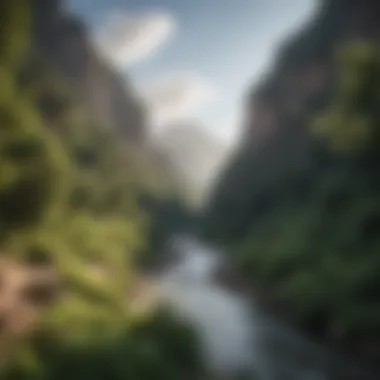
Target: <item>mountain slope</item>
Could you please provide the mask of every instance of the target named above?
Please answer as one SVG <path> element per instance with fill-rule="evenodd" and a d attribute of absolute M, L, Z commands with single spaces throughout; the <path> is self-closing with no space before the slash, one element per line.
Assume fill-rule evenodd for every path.
<path fill-rule="evenodd" d="M 168 128 L 162 133 L 156 137 L 155 142 L 167 157 L 171 164 L 176 175 L 190 197 L 194 200 L 200 200 L 205 198 L 219 167 L 223 164 L 224 160 L 228 153 L 228 148 L 224 146 L 206 132 L 202 126 L 190 122 Z"/>
<path fill-rule="evenodd" d="M 380 271 L 378 255 L 379 243 L 379 178 L 378 165 L 380 161 L 378 138 L 378 83 L 380 31 L 377 20 L 380 15 L 380 3 L 376 1 L 320 1 L 320 9 L 311 22 L 284 43 L 277 54 L 273 69 L 253 90 L 247 102 L 245 133 L 239 148 L 218 180 L 205 213 L 204 222 L 204 237 L 228 245 L 245 274 L 272 305 L 278 305 L 283 315 L 320 341 L 377 363 L 379 357 L 380 327 L 377 322 L 380 284 L 376 279 Z"/>
<path fill-rule="evenodd" d="M 140 196 L 147 193 L 154 199 L 160 199 L 152 182 L 159 182 L 159 168 L 151 164 L 149 155 L 135 142 L 133 150 L 134 135 L 121 139 L 119 131 L 103 125 L 83 98 L 85 90 L 81 76 L 72 84 L 70 74 L 65 77 L 65 55 L 60 62 L 50 60 L 49 49 L 44 53 L 36 49 L 35 35 L 31 26 L 36 26 L 36 8 L 45 13 L 37 26 L 54 25 L 60 17 L 55 17 L 56 1 L 11 0 L 1 2 L 0 45 L 0 178 L 0 378 L 5 379 L 29 380 L 88 379 L 96 380 L 139 379 L 192 379 L 203 375 L 192 332 L 165 312 L 151 313 L 135 318 L 130 309 L 130 293 L 136 277 L 134 264 L 137 252 L 148 245 L 147 216 L 139 203 Z M 44 35 L 59 44 L 57 35 Z M 131 125 L 128 133 L 142 125 Z M 106 82 L 104 89 L 110 95 L 111 91 Z M 157 173 L 151 180 L 152 165 Z M 57 71 L 58 62 L 64 67 Z"/>
<path fill-rule="evenodd" d="M 146 136 L 146 126 L 144 108 L 125 79 L 113 69 L 105 63 L 92 44 L 86 28 L 81 21 L 64 11 L 64 1 L 60 0 L 30 0 L 33 12 L 33 36 L 35 48 L 45 56 L 51 67 L 55 69 L 75 86 L 83 103 L 98 122 L 104 126 L 111 129 L 135 143 L 142 143 Z"/>

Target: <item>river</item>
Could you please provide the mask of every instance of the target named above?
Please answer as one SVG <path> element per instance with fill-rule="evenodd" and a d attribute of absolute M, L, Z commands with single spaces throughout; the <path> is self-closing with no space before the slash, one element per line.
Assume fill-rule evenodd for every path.
<path fill-rule="evenodd" d="M 255 300 L 246 296 L 241 292 L 232 290 L 214 280 L 214 274 L 223 263 L 226 256 L 217 249 L 209 247 L 190 236 L 179 236 L 173 240 L 169 263 L 156 278 L 157 288 L 162 300 L 180 317 L 188 321 L 195 327 L 201 342 L 203 357 L 209 371 L 223 378 L 230 378 L 237 374 L 244 373 L 250 378 L 260 380 L 356 380 L 377 379 L 377 377 L 365 372 L 357 365 L 318 345 L 280 321 L 274 316 L 266 313 L 256 304 Z"/>

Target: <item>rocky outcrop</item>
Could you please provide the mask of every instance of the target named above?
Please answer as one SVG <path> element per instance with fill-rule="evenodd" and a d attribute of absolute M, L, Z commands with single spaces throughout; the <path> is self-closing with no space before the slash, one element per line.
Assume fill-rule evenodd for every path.
<path fill-rule="evenodd" d="M 273 68 L 265 77 L 250 90 L 246 100 L 242 139 L 233 156 L 213 190 L 208 207 L 211 214 L 220 207 L 221 202 L 230 210 L 237 210 L 242 205 L 247 210 L 250 200 L 257 192 L 263 191 L 263 204 L 268 196 L 267 188 L 273 184 L 279 176 L 291 175 L 295 168 L 302 170 L 313 170 L 315 165 L 315 142 L 310 140 L 309 126 L 311 117 L 328 104 L 336 72 L 334 61 L 336 48 L 344 42 L 360 39 L 380 44 L 380 29 L 376 20 L 380 17 L 380 3 L 375 0 L 356 1 L 352 0 L 325 0 L 320 2 L 319 10 L 312 20 L 283 43 L 275 57 Z M 243 233 L 241 225 L 235 228 Z"/>
<path fill-rule="evenodd" d="M 248 99 L 246 111 L 248 115 L 245 127 L 244 140 L 248 139 L 258 145 L 264 136 L 272 136 L 275 130 L 290 122 L 299 121 L 304 115 L 309 113 L 326 98 L 333 78 L 334 70 L 332 61 L 336 47 L 346 41 L 364 39 L 380 45 L 380 30 L 377 21 L 380 16 L 380 3 L 375 0 L 364 0 L 359 2 L 351 0 L 326 0 L 320 2 L 320 9 L 314 20 L 284 43 L 277 55 L 273 71 L 269 73 L 262 83 L 254 87 Z"/>
<path fill-rule="evenodd" d="M 32 263 L 24 264 L 8 258 L 5 254 L 1 253 L 0 258 L 0 362 L 12 354 L 11 350 L 21 340 L 35 327 L 39 319 L 44 308 L 49 305 L 58 297 L 61 285 L 56 274 L 50 265 L 38 263 Z"/>
<path fill-rule="evenodd" d="M 102 59 L 93 46 L 85 26 L 73 16 L 65 13 L 62 0 L 31 0 L 33 15 L 34 45 L 46 58 L 50 65 L 72 83 L 80 98 L 98 123 L 111 129 L 135 143 L 144 141 L 145 136 L 145 115 L 142 104 L 140 103 L 125 79 L 106 63 Z"/>

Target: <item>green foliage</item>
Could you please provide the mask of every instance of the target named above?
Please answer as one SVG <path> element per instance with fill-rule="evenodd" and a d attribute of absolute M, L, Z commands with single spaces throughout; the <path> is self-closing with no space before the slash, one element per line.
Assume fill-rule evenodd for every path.
<path fill-rule="evenodd" d="M 5 0 L 1 2 L 0 9 L 0 63 L 8 66 L 9 67 L 13 67 L 20 64 L 25 52 L 26 47 L 28 43 L 29 36 L 30 14 L 26 0 Z"/>
<path fill-rule="evenodd" d="M 17 228 L 40 223 L 43 219 L 50 222 L 54 218 L 59 217 L 61 203 L 64 199 L 64 194 L 67 189 L 66 180 L 66 173 L 68 169 L 68 162 L 62 148 L 50 131 L 43 129 L 43 122 L 30 104 L 20 100 L 15 100 L 11 103 L 3 105 L 1 111 L 0 150 L 1 154 L 0 173 L 0 227 L 4 232 L 10 228 Z"/>
<path fill-rule="evenodd" d="M 372 217 L 380 215 L 380 200 L 366 189 L 361 189 L 368 199 L 350 199 L 350 207 L 337 211 L 331 208 L 330 193 L 319 188 L 319 195 L 302 207 L 296 204 L 278 211 L 255 226 L 247 240 L 238 249 L 239 255 L 238 259 L 243 270 L 250 275 L 254 274 L 256 280 L 267 288 L 274 290 L 277 295 L 289 308 L 298 322 L 306 323 L 316 315 L 324 315 L 326 328 L 338 325 L 346 333 L 362 328 L 369 329 L 374 334 L 380 334 L 379 326 L 375 318 L 367 320 L 374 311 L 372 302 L 373 292 L 370 288 L 380 289 L 380 282 L 376 279 L 380 269 L 380 260 L 375 256 L 380 245 L 375 232 L 367 231 L 367 223 L 373 221 Z"/>
<path fill-rule="evenodd" d="M 153 197 L 161 191 L 159 171 L 143 151 L 132 147 L 125 141 L 94 123 L 63 80 L 39 56 L 24 49 L 28 38 L 27 21 L 27 10 L 21 0 L 5 0 L 0 4 L 0 78 L 2 85 L 0 92 L 0 239 L 2 255 L 22 263 L 26 269 L 37 262 L 53 267 L 60 284 L 60 295 L 46 310 L 38 309 L 40 322 L 35 333 L 17 345 L 15 351 L 1 374 L 2 378 L 22 380 L 57 380 L 61 378 L 86 379 L 196 379 L 201 370 L 193 333 L 171 316 L 159 311 L 138 322 L 134 322 L 128 308 L 128 290 L 136 275 L 133 271 L 136 252 L 142 251 L 149 242 L 146 233 L 147 213 L 141 209 L 138 200 L 143 193 Z M 31 302 L 30 308 L 38 308 Z"/>
<path fill-rule="evenodd" d="M 379 297 L 380 287 L 380 237 L 379 124 L 380 54 L 378 48 L 364 44 L 352 44 L 340 50 L 338 56 L 337 81 L 334 94 L 327 110 L 316 122 L 311 133 L 307 129 L 295 131 L 284 124 L 266 145 L 255 148 L 249 146 L 238 153 L 222 177 L 205 219 L 205 233 L 212 240 L 230 247 L 242 272 L 270 298 L 274 298 L 283 305 L 291 320 L 319 338 L 342 345 L 345 350 L 351 343 L 357 350 L 366 350 L 355 343 L 369 336 L 375 343 L 380 341 Z M 314 117 L 312 108 L 310 118 Z"/>
<path fill-rule="evenodd" d="M 364 43 L 353 43 L 341 48 L 337 55 L 337 60 L 339 67 L 337 86 L 334 98 L 329 109 L 315 120 L 313 127 L 314 132 L 326 139 L 333 149 L 344 152 L 351 151 L 363 151 L 374 145 L 378 145 L 379 132 L 380 78 L 380 50 L 375 46 Z"/>
<path fill-rule="evenodd" d="M 85 345 L 79 341 L 57 345 L 54 336 L 51 332 L 47 335 L 41 331 L 34 337 L 34 344 L 39 350 L 39 358 L 32 363 L 27 350 L 18 363 L 18 367 L 9 371 L 9 379 L 26 380 L 32 379 L 39 380 L 57 380 L 69 377 L 75 380 L 89 379 L 93 380 L 146 379 L 168 380 L 183 379 L 200 379 L 201 369 L 200 365 L 201 361 L 197 355 L 198 345 L 191 330 L 186 326 L 176 320 L 171 314 L 164 311 L 159 310 L 141 321 L 134 322 L 127 327 L 117 329 L 112 332 L 111 328 L 102 324 L 98 315 L 87 328 L 88 333 L 93 337 L 91 346 Z M 83 333 L 83 326 L 73 326 L 79 333 Z"/>

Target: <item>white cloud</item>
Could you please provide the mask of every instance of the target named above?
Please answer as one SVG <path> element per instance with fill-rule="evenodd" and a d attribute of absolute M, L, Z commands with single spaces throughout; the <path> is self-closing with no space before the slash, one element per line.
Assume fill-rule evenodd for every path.
<path fill-rule="evenodd" d="M 163 13 L 152 13 L 141 15 L 120 12 L 118 13 L 112 13 L 107 19 L 105 23 L 95 36 L 95 42 L 101 52 L 116 65 L 124 67 L 136 63 L 144 58 L 148 58 L 154 54 L 160 46 L 166 42 L 173 32 L 175 24 L 173 19 L 169 14 Z"/>
<path fill-rule="evenodd" d="M 145 101 L 151 114 L 151 119 L 152 125 L 158 127 L 191 117 L 199 110 L 215 98 L 216 94 L 216 89 L 204 78 L 188 73 L 179 73 L 165 77 L 142 90 L 142 96 Z"/>

